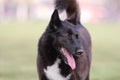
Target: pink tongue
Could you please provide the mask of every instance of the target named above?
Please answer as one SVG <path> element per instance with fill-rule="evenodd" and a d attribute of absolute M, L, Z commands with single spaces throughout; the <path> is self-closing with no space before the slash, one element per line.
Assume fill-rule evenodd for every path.
<path fill-rule="evenodd" d="M 61 52 L 62 51 L 64 56 L 67 58 L 68 64 L 72 69 L 75 69 L 76 67 L 75 61 L 72 55 L 71 56 L 65 48 L 61 48 Z"/>

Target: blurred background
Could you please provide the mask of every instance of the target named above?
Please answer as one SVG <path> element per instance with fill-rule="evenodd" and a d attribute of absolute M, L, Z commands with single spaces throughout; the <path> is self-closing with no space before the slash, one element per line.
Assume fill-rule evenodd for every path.
<path fill-rule="evenodd" d="M 47 25 L 54 9 L 54 0 L 0 0 L 0 80 L 38 80 L 36 64 L 37 48 L 38 41 L 43 32 L 44 32 Z M 120 0 L 78 0 L 81 10 L 81 21 L 83 25 L 87 28 L 91 35 L 92 39 L 92 47 L 93 45 L 92 52 L 92 61 L 90 79 L 93 80 L 120 80 L 120 28 Z M 65 20 L 65 14 L 61 14 L 61 19 Z"/>

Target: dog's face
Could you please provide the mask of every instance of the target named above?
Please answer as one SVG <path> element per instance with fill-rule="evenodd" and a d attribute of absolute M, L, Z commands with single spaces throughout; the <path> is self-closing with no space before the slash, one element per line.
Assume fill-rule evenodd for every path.
<path fill-rule="evenodd" d="M 59 52 L 66 64 L 67 64 L 73 69 L 75 69 L 76 66 L 75 61 L 73 56 L 76 55 L 80 54 L 79 55 L 84 51 L 81 50 L 80 43 L 80 35 L 77 30 L 76 27 L 76 25 L 69 20 L 68 22 L 68 20 L 62 21 L 60 20 L 58 14 L 57 10 L 55 10 L 51 18 L 51 20 L 47 30 L 49 33 L 49 39 L 51 39 L 51 42 L 55 49 Z M 74 20 L 73 22 L 75 22 Z"/>
<path fill-rule="evenodd" d="M 58 45 L 60 50 L 62 47 L 64 48 L 71 54 L 73 55 L 77 53 L 77 50 L 81 49 L 80 48 L 80 37 L 78 32 L 75 27 L 76 26 L 72 24 L 67 21 L 63 21 L 62 23 L 61 21 L 61 27 L 57 30 L 56 35 L 57 33 L 56 38 L 56 42 Z"/>

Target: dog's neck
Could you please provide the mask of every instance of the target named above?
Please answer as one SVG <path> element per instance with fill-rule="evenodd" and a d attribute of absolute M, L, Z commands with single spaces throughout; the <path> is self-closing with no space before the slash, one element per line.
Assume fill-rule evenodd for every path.
<path fill-rule="evenodd" d="M 62 60 L 58 58 L 57 58 L 53 65 L 49 66 L 48 65 L 46 69 L 44 69 L 45 75 L 46 76 L 48 80 L 69 80 L 71 76 L 70 70 L 69 72 L 67 69 L 68 68 L 61 68 L 60 66 L 64 67 L 62 63 L 61 65 L 62 61 Z"/>
<path fill-rule="evenodd" d="M 57 50 L 53 47 L 49 41 L 43 43 L 46 43 L 42 45 L 45 47 L 42 49 L 48 49 L 43 51 L 45 51 L 43 55 L 42 53 L 42 57 L 44 60 L 44 70 L 45 76 L 46 76 L 48 80 L 69 80 L 69 79 L 71 76 L 72 69 L 69 67 L 70 66 L 66 64 Z"/>

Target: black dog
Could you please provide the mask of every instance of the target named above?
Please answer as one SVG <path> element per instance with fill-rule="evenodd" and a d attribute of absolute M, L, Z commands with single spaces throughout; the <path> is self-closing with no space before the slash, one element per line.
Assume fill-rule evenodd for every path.
<path fill-rule="evenodd" d="M 80 20 L 79 13 L 79 9 L 76 0 L 56 0 L 55 4 L 56 6 L 56 8 L 52 15 L 50 22 L 46 30 L 42 36 L 41 36 L 38 47 L 38 54 L 37 63 L 39 78 L 39 80 L 89 80 L 89 75 L 91 59 L 91 42 L 89 34 L 87 30 L 81 25 Z M 58 10 L 64 10 L 65 8 L 67 15 L 67 19 L 63 21 L 60 20 L 57 9 Z"/>

